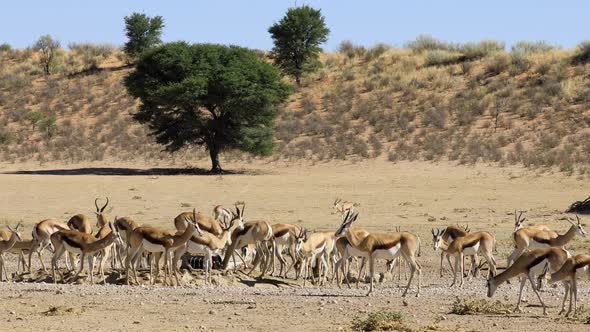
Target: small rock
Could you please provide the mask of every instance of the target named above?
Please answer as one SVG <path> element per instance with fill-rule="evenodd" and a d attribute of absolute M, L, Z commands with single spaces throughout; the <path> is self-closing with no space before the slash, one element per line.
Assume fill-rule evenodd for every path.
<path fill-rule="evenodd" d="M 133 324 L 140 324 L 140 322 L 138 321 L 134 321 Z"/>
<path fill-rule="evenodd" d="M 499 325 L 496 323 L 491 324 L 495 327 L 496 327 Z"/>
<path fill-rule="evenodd" d="M 12 315 L 13 315 L 17 314 L 13 311 L 8 312 Z"/>
<path fill-rule="evenodd" d="M 448 320 L 447 319 L 447 317 L 443 315 L 442 317 L 441 315 L 441 320 L 444 321 Z"/>
<path fill-rule="evenodd" d="M 209 313 L 211 315 L 213 315 L 217 313 L 213 310 L 210 310 Z"/>

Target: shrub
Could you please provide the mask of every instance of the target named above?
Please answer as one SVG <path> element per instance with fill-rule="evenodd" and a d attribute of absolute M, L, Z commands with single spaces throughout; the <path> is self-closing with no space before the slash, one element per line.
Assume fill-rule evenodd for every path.
<path fill-rule="evenodd" d="M 13 132 L 6 130 L 4 130 L 0 129 L 0 145 L 7 145 L 11 144 L 16 141 L 16 136 Z"/>
<path fill-rule="evenodd" d="M 39 123 L 39 129 L 45 134 L 47 138 L 51 138 L 55 135 L 57 131 L 56 118 L 53 116 L 47 116 L 42 119 Z"/>
<path fill-rule="evenodd" d="M 590 61 L 590 41 L 584 41 L 578 45 L 577 48 L 576 52 L 573 56 L 571 61 L 575 64 L 582 64 L 586 63 Z"/>
<path fill-rule="evenodd" d="M 482 58 L 488 56 L 505 49 L 505 43 L 493 40 L 484 40 L 477 43 L 468 43 L 458 46 L 458 51 L 464 55 L 466 60 L 474 60 Z"/>
<path fill-rule="evenodd" d="M 447 118 L 447 112 L 442 109 L 438 109 L 433 107 L 424 112 L 422 122 L 424 126 L 433 126 L 439 129 L 444 128 Z"/>
<path fill-rule="evenodd" d="M 367 51 L 366 50 L 364 59 L 368 62 L 378 58 L 388 50 L 391 48 L 389 45 L 382 43 L 378 43 Z"/>
<path fill-rule="evenodd" d="M 6 43 L 2 43 L 1 45 L 0 43 L 0 52 L 8 52 L 12 50 L 12 48 L 10 44 Z"/>
<path fill-rule="evenodd" d="M 511 64 L 511 60 L 509 55 L 505 54 L 496 54 L 486 63 L 485 68 L 487 74 L 493 75 L 497 75 L 508 69 L 509 65 Z"/>
<path fill-rule="evenodd" d="M 401 314 L 397 312 L 393 312 L 380 310 L 375 312 L 369 313 L 367 317 L 363 319 L 359 317 L 355 318 L 352 323 L 352 329 L 355 331 L 412 331 L 403 325 L 403 318 Z"/>
<path fill-rule="evenodd" d="M 349 59 L 353 59 L 353 58 L 362 56 L 365 54 L 366 50 L 363 46 L 353 44 L 351 41 L 347 40 L 340 42 L 339 48 L 339 52 L 346 55 Z"/>
<path fill-rule="evenodd" d="M 406 46 L 416 53 L 421 53 L 425 51 L 440 50 L 448 50 L 452 48 L 449 44 L 439 40 L 430 35 L 418 35 L 414 41 L 408 42 Z"/>
<path fill-rule="evenodd" d="M 456 300 L 452 303 L 450 313 L 460 315 L 490 314 L 504 314 L 509 313 L 513 310 L 511 306 L 500 301 L 491 302 L 483 299 L 466 299 L 456 298 Z"/>
<path fill-rule="evenodd" d="M 536 41 L 532 42 L 528 41 L 520 41 L 513 45 L 511 49 L 511 53 L 517 53 L 526 55 L 531 54 L 540 53 L 544 53 L 558 48 L 558 47 L 547 42 L 542 40 L 540 41 Z"/>
<path fill-rule="evenodd" d="M 443 66 L 453 64 L 459 61 L 459 55 L 444 50 L 440 50 L 432 50 L 427 52 L 425 59 L 425 66 Z"/>

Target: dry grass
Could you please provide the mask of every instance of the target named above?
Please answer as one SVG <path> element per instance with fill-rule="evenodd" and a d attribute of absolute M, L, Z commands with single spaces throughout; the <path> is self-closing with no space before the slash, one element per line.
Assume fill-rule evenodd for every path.
<path fill-rule="evenodd" d="M 461 44 L 446 43 L 425 35 L 408 44 L 409 49 L 394 49 L 381 43 L 369 49 L 346 41 L 342 43 L 339 52 L 322 55 L 323 67 L 320 72 L 305 79 L 305 84 L 292 97 L 276 123 L 277 150 L 271 160 L 306 160 L 310 161 L 355 160 L 385 156 L 390 160 L 453 160 L 469 164 L 479 162 L 521 165 L 538 168 L 554 168 L 570 174 L 585 174 L 590 160 L 587 136 L 590 90 L 587 83 L 590 68 L 585 65 L 585 43 L 576 50 L 561 50 L 543 42 L 520 42 L 508 53 L 501 42 L 489 41 Z M 147 134 L 148 130 L 130 119 L 138 104 L 127 96 L 121 79 L 130 71 L 121 52 L 108 45 L 74 44 L 72 50 L 64 51 L 60 72 L 44 78 L 39 69 L 37 55 L 29 50 L 3 50 L 0 59 L 0 156 L 10 162 L 35 160 L 71 162 L 111 160 L 170 161 L 180 164 L 208 158 L 204 151 L 190 148 L 173 156 L 164 152 Z M 226 154 L 227 159 L 247 162 L 252 156 L 234 152 Z"/>
<path fill-rule="evenodd" d="M 489 301 L 482 299 L 474 299 L 456 298 L 456 300 L 452 303 L 450 311 L 451 314 L 464 315 L 492 314 L 506 314 L 512 312 L 513 307 L 498 300 L 496 301 Z"/>
<path fill-rule="evenodd" d="M 363 318 L 358 317 L 353 320 L 352 325 L 352 331 L 411 331 L 413 330 L 403 325 L 403 318 L 400 313 L 380 310 L 375 312 L 369 313 L 367 317 Z"/>

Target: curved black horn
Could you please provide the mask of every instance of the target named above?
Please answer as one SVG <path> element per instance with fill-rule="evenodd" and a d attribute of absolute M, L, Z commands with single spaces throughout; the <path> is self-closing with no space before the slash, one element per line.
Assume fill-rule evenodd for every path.
<path fill-rule="evenodd" d="M 109 198 L 107 196 L 106 198 L 106 202 L 105 204 L 100 210 L 101 213 L 104 212 L 105 208 L 108 206 L 109 202 Z"/>
<path fill-rule="evenodd" d="M 96 212 L 100 212 L 100 210 L 97 203 L 99 199 L 100 198 L 96 198 L 94 204 L 95 202 Z"/>

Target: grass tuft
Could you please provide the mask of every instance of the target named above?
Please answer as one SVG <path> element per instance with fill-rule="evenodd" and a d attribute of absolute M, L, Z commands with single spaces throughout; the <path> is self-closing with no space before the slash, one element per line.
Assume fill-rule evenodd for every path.
<path fill-rule="evenodd" d="M 506 304 L 500 301 L 488 301 L 484 299 L 474 299 L 456 298 L 454 302 L 452 303 L 450 312 L 451 314 L 464 315 L 491 314 L 503 314 L 510 313 L 513 309 L 511 305 Z"/>
<path fill-rule="evenodd" d="M 403 324 L 403 318 L 401 314 L 396 312 L 380 310 L 375 312 L 369 313 L 367 317 L 363 318 L 358 317 L 353 320 L 352 325 L 352 330 L 357 331 L 413 331 Z"/>

